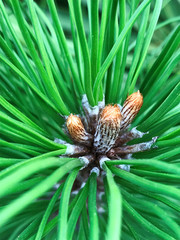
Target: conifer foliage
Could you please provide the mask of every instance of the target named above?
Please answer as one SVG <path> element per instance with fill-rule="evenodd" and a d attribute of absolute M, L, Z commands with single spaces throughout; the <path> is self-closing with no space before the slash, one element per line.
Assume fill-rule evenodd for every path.
<path fill-rule="evenodd" d="M 180 32 L 179 17 L 176 13 L 179 1 L 145 0 L 134 0 L 130 1 L 120 0 L 91 0 L 87 1 L 75 0 L 68 0 L 68 12 L 56 6 L 54 0 L 45 1 L 46 8 L 41 8 L 32 0 L 10 0 L 4 1 L 0 0 L 0 240 L 24 239 L 31 240 L 109 239 L 107 240 L 132 239 L 179 239 L 180 233 L 180 191 L 179 187 L 180 179 L 180 85 L 178 72 Z M 131 152 L 133 146 L 139 146 L 150 141 L 149 150 Z M 134 109 L 130 96 L 136 93 L 141 98 Z M 93 160 L 89 156 L 86 151 L 93 152 Z M 126 106 L 131 110 L 132 115 L 128 116 Z M 80 124 L 74 128 L 72 124 Z M 100 142 L 104 144 L 101 150 Z"/>

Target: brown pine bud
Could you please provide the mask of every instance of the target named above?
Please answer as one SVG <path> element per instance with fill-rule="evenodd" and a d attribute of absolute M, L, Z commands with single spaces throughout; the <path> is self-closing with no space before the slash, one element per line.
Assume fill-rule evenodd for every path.
<path fill-rule="evenodd" d="M 128 126 L 133 120 L 135 118 L 139 111 L 142 106 L 143 102 L 143 97 L 139 90 L 138 91 L 134 93 L 129 96 L 128 97 L 125 101 L 122 110 L 122 117 L 123 115 L 121 126 L 121 130 L 122 130 L 128 127 Z"/>
<path fill-rule="evenodd" d="M 77 115 L 70 114 L 68 118 L 67 117 L 66 125 L 70 135 L 72 139 L 73 140 L 78 143 L 82 143 L 82 144 L 90 146 L 91 145 L 92 137 L 89 133 L 87 133 L 84 127 L 80 117 L 76 116 Z"/>
<path fill-rule="evenodd" d="M 104 107 L 104 108 L 101 112 L 94 138 L 94 147 L 98 153 L 105 153 L 110 150 L 113 146 L 118 136 L 120 130 L 121 120 L 121 113 L 120 109 L 118 105 L 108 105 Z"/>

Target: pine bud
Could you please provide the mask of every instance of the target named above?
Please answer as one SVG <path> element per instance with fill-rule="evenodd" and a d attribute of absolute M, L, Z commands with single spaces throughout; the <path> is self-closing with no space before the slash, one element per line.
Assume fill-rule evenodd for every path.
<path fill-rule="evenodd" d="M 66 125 L 70 135 L 72 139 L 73 140 L 78 143 L 81 143 L 85 145 L 91 145 L 92 137 L 89 133 L 87 133 L 84 127 L 80 117 L 76 116 L 77 115 L 70 114 L 68 118 L 67 117 Z"/>
<path fill-rule="evenodd" d="M 120 107 L 119 109 L 118 105 L 108 105 L 104 107 L 104 108 L 101 112 L 98 123 L 94 138 L 94 147 L 96 150 L 96 152 L 103 153 L 105 153 L 110 150 L 113 146 L 118 136 L 120 129 L 121 119 L 122 117 L 121 116 Z"/>
<path fill-rule="evenodd" d="M 122 130 L 128 127 L 129 124 L 131 123 L 138 113 L 143 103 L 143 97 L 139 90 L 138 91 L 134 93 L 129 96 L 128 97 L 125 101 L 122 110 L 122 116 L 121 130 Z"/>

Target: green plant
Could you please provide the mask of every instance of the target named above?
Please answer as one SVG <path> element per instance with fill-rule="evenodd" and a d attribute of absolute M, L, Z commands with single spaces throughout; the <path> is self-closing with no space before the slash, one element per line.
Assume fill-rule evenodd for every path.
<path fill-rule="evenodd" d="M 0 0 L 1 19 L 0 24 L 0 57 L 1 61 L 0 94 L 0 233 L 1 239 L 94 239 L 178 239 L 180 235 L 179 205 L 180 193 L 179 187 L 180 171 L 179 163 L 180 151 L 180 104 L 180 85 L 177 65 L 180 58 L 180 51 L 178 47 L 180 39 L 180 26 L 176 26 L 180 18 L 170 14 L 171 19 L 167 19 L 168 11 L 164 11 L 165 18 L 157 25 L 162 7 L 171 10 L 171 5 L 166 1 L 159 0 L 155 1 L 146 0 L 142 1 L 108 0 L 103 0 L 101 6 L 98 0 L 88 1 L 88 5 L 83 5 L 83 14 L 80 0 L 68 0 L 72 36 L 67 40 L 63 31 L 55 5 L 53 0 L 47 0 L 50 17 L 36 5 L 33 0 L 28 0 L 21 2 L 17 0 L 10 0 L 5 4 Z M 143 93 L 144 103 L 132 126 L 137 126 L 140 131 L 150 131 L 141 139 L 132 140 L 132 144 L 150 140 L 154 135 L 159 137 L 156 143 L 157 148 L 146 152 L 133 154 L 133 159 L 106 161 L 103 166 L 105 174 L 100 177 L 94 172 L 89 176 L 83 188 L 72 194 L 73 189 L 77 189 L 76 180 L 83 163 L 79 158 L 63 156 L 66 152 L 67 145 L 54 142 L 55 137 L 72 143 L 63 130 L 64 119 L 60 116 L 72 113 L 78 114 L 82 112 L 81 95 L 86 94 L 91 106 L 95 106 L 105 97 L 106 103 L 123 103 L 127 95 L 139 90 Z M 98 189 L 98 180 L 103 179 L 103 194 L 96 197 Z M 127 172 L 114 166 L 120 164 L 131 165 L 131 171 Z M 85 32 L 83 24 L 83 15 L 87 21 L 87 9 L 90 29 Z M 160 31 L 164 27 L 170 33 L 165 35 Z"/>

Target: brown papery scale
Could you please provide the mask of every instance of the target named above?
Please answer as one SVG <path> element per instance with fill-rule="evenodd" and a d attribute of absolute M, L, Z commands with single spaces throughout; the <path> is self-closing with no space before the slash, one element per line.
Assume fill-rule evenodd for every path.
<path fill-rule="evenodd" d="M 72 139 L 73 140 L 78 143 L 79 143 L 90 146 L 92 140 L 92 136 L 88 133 L 86 131 L 80 117 L 76 116 L 77 115 L 70 114 L 68 118 L 67 117 L 66 125 L 69 133 Z"/>
<path fill-rule="evenodd" d="M 94 147 L 97 153 L 105 153 L 111 149 L 114 144 L 119 134 L 121 123 L 121 118 L 122 120 L 120 109 L 118 105 L 117 104 L 115 105 L 109 105 L 105 106 L 103 110 L 101 111 L 97 127 L 94 138 Z"/>
<path fill-rule="evenodd" d="M 139 90 L 138 91 L 134 93 L 129 96 L 128 96 L 123 105 L 122 112 L 121 110 L 122 115 L 121 130 L 126 129 L 136 116 L 141 108 L 143 103 L 143 97 Z"/>

